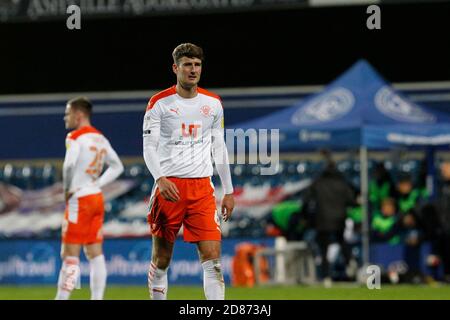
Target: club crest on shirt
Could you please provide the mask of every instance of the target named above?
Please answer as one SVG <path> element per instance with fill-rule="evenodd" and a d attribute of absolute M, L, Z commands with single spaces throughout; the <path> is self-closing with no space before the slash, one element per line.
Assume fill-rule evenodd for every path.
<path fill-rule="evenodd" d="M 205 116 L 205 117 L 209 117 L 211 114 L 211 107 L 207 105 L 205 105 L 200 108 L 200 110 L 201 114 Z"/>

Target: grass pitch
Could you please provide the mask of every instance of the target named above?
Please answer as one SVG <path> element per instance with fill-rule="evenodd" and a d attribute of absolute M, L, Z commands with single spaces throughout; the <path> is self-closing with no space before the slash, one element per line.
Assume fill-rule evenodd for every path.
<path fill-rule="evenodd" d="M 419 285 L 382 285 L 380 290 L 370 290 L 365 287 L 348 284 L 336 284 L 331 288 L 327 289 L 321 286 L 288 286 L 241 288 L 235 288 L 230 286 L 226 287 L 226 299 L 231 300 L 412 300 L 450 300 L 450 285 L 423 286 Z M 53 286 L 0 286 L 0 300 L 53 300 L 57 289 Z M 148 292 L 146 286 L 123 286 L 109 285 L 105 293 L 105 300 L 148 300 Z M 199 286 L 169 286 L 168 299 L 173 300 L 204 300 L 203 288 Z M 90 297 L 89 287 L 86 283 L 82 288 L 73 292 L 71 299 L 86 300 Z"/>

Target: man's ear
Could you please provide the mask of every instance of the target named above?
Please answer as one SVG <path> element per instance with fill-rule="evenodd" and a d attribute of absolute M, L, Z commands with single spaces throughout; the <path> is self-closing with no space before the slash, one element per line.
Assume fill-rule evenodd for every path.
<path fill-rule="evenodd" d="M 178 68 L 177 64 L 174 63 L 172 66 L 172 69 L 175 74 L 177 74 Z"/>
<path fill-rule="evenodd" d="M 76 110 L 75 113 L 77 119 L 80 119 L 86 115 L 80 110 Z"/>

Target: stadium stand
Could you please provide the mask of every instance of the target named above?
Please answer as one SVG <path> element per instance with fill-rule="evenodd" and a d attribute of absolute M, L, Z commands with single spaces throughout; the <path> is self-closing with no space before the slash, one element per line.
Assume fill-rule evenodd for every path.
<path fill-rule="evenodd" d="M 249 236 L 264 236 L 265 220 L 270 213 L 270 207 L 302 190 L 304 187 L 301 183 L 312 179 L 319 174 L 324 165 L 321 161 L 308 160 L 304 161 L 295 160 L 282 160 L 277 174 L 272 176 L 264 176 L 259 174 L 262 165 L 245 165 L 239 164 L 231 165 L 233 180 L 238 193 L 236 213 L 239 222 L 230 228 L 228 236 L 232 237 Z M 146 207 L 153 184 L 153 180 L 144 163 L 137 162 L 127 165 L 118 183 L 133 181 L 125 186 L 117 186 L 117 190 L 112 190 L 106 205 L 106 230 L 109 223 L 118 222 L 129 224 L 140 222 L 145 225 Z M 62 198 L 48 190 L 58 190 L 61 182 L 61 176 L 58 167 L 52 163 L 46 163 L 42 165 L 25 164 L 21 165 L 6 163 L 0 167 L 0 180 L 3 185 L 20 188 L 23 199 L 30 199 L 34 194 L 41 193 L 49 197 L 48 203 L 61 202 L 56 213 L 62 216 L 63 212 Z M 391 160 L 384 160 L 385 167 L 389 168 L 394 178 L 402 173 L 409 173 L 417 180 L 420 174 L 421 161 L 416 159 L 407 159 L 393 165 Z M 355 160 L 343 159 L 337 163 L 338 169 L 355 188 L 359 187 L 359 163 Z M 10 212 L 3 212 L 0 221 L 10 214 L 19 213 L 26 216 L 33 209 L 31 204 L 24 201 L 21 206 Z M 27 233 L 31 236 L 38 237 L 48 236 L 56 238 L 59 234 L 59 227 L 52 230 L 50 224 L 48 228 L 41 229 L 39 233 Z M 218 177 L 214 174 L 213 179 L 218 193 L 221 193 Z M 42 204 L 38 204 L 34 209 L 38 210 L 45 208 L 46 213 L 51 209 Z M 0 236 L 6 237 L 5 233 L 0 222 Z M 19 230 L 17 234 L 8 234 L 9 238 L 19 234 L 24 235 L 23 230 Z M 369 164 L 369 169 L 373 167 L 374 159 Z M 116 230 L 114 237 L 121 236 Z M 122 236 L 131 236 L 126 231 Z"/>

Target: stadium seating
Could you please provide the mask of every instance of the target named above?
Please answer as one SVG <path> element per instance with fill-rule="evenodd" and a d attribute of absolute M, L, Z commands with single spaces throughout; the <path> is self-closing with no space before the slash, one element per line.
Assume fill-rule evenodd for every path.
<path fill-rule="evenodd" d="M 262 164 L 234 164 L 230 166 L 235 189 L 256 190 L 267 188 L 274 190 L 278 187 L 316 177 L 324 167 L 324 163 L 307 160 L 297 161 L 289 160 L 281 160 L 276 175 L 261 175 Z M 106 206 L 105 222 L 114 221 L 129 221 L 135 219 L 145 222 L 145 212 L 138 216 L 132 214 L 128 216 L 122 214 L 125 210 L 142 201 L 147 201 L 154 183 L 151 175 L 143 162 L 128 164 L 120 178 L 136 181 L 135 187 L 119 197 L 107 201 Z M 20 164 L 6 163 L 0 167 L 0 182 L 18 187 L 23 190 L 37 190 L 49 187 L 61 181 L 60 168 L 51 163 L 46 163 L 41 165 L 31 164 Z M 228 237 L 248 236 L 255 237 L 263 236 L 265 220 L 249 215 L 244 212 L 235 212 L 239 219 L 239 223 L 233 224 L 228 231 Z M 394 178 L 401 173 L 409 173 L 417 180 L 420 174 L 421 164 L 420 160 L 406 160 L 395 163 L 386 159 L 385 166 L 393 174 Z M 358 161 L 353 159 L 345 159 L 337 163 L 337 168 L 355 188 L 359 188 L 360 172 L 360 165 Z M 215 169 L 212 179 L 215 186 L 220 189 L 220 180 Z M 42 232 L 39 236 L 50 237 L 60 233 L 49 231 Z M 369 164 L 369 171 L 371 172 L 375 162 L 371 160 Z"/>

